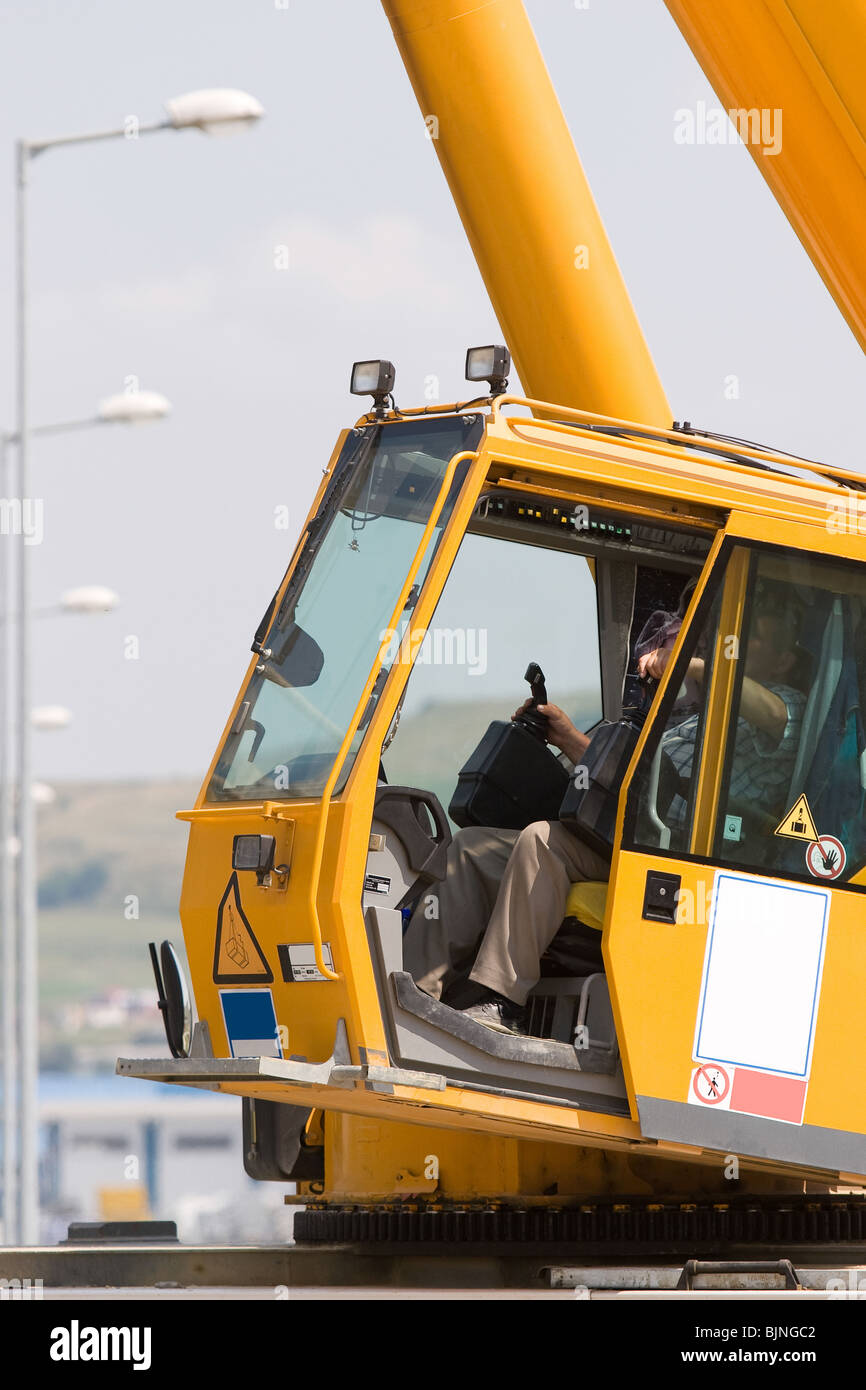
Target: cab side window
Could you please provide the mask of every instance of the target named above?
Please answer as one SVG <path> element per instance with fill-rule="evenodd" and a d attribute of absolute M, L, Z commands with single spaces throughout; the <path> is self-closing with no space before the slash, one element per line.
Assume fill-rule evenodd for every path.
<path fill-rule="evenodd" d="M 783 876 L 844 882 L 866 867 L 866 654 L 866 577 L 861 566 L 783 548 L 735 546 L 719 561 L 690 627 L 629 794 L 624 839 L 635 846 Z"/>
<path fill-rule="evenodd" d="M 866 863 L 864 828 L 866 761 L 862 699 L 863 672 L 860 653 L 866 584 L 859 569 L 798 552 L 766 551 L 753 555 L 739 651 L 738 670 L 713 848 L 715 858 L 757 869 L 819 879 L 847 879 Z"/>

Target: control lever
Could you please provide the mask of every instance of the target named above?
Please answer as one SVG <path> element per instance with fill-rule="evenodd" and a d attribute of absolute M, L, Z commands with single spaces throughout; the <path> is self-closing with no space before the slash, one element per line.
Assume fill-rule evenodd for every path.
<path fill-rule="evenodd" d="M 537 662 L 530 662 L 523 678 L 530 684 L 532 706 L 517 717 L 516 722 L 542 742 L 547 743 L 548 718 L 538 712 L 537 707 L 548 703 L 544 674 Z"/>

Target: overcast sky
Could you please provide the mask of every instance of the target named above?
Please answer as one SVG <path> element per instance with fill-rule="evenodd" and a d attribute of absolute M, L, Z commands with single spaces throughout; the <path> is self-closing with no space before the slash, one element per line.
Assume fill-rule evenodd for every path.
<path fill-rule="evenodd" d="M 45 543 L 31 549 L 35 604 L 50 604 L 67 587 L 96 582 L 117 589 L 123 605 L 108 618 L 44 618 L 38 625 L 34 702 L 68 705 L 75 721 L 66 733 L 37 735 L 37 769 L 44 778 L 203 775 L 246 667 L 250 637 L 283 570 L 338 430 L 359 412 L 346 387 L 353 359 L 388 355 L 397 365 L 397 400 L 420 403 L 427 374 L 439 375 L 443 400 L 461 395 L 464 348 L 498 338 L 497 327 L 380 5 L 372 0 L 20 0 L 2 5 L 2 246 L 0 374 L 4 428 L 12 424 L 12 150 L 15 137 L 53 135 L 158 118 L 164 99 L 201 86 L 242 87 L 263 101 L 267 118 L 252 132 L 219 141 L 191 132 L 47 153 L 31 167 L 32 419 L 38 423 L 84 416 L 132 375 L 174 403 L 170 421 L 136 430 L 115 427 L 33 443 L 33 493 L 45 499 Z M 717 101 L 660 0 L 528 0 L 529 13 L 676 416 L 860 468 L 857 426 L 866 377 L 861 353 L 743 147 L 676 144 L 675 112 Z M 290 507 L 290 532 L 274 528 L 274 508 Z M 124 660 L 124 638 L 140 640 L 140 660 Z M 725 399 L 725 380 L 738 376 L 740 399 Z M 274 248 L 288 247 L 289 269 L 277 269 Z"/>

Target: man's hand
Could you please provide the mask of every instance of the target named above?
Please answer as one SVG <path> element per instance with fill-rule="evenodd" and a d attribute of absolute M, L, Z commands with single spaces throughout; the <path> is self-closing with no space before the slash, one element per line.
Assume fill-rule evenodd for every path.
<path fill-rule="evenodd" d="M 660 681 L 672 656 L 673 646 L 666 646 L 646 654 L 638 659 L 638 672 L 641 677 L 650 677 Z M 702 685 L 705 675 L 705 661 L 700 658 L 691 658 L 686 673 L 687 677 Z"/>
<path fill-rule="evenodd" d="M 665 648 L 658 648 L 645 654 L 638 659 L 637 665 L 638 673 L 641 678 L 647 678 L 660 679 L 667 664 L 668 654 Z"/>
<path fill-rule="evenodd" d="M 538 712 L 547 718 L 548 724 L 547 741 L 562 752 L 575 764 L 579 761 L 589 743 L 588 737 L 577 729 L 565 712 L 557 706 L 551 703 L 537 706 Z M 528 699 L 515 713 L 512 717 L 516 719 L 533 705 L 532 699 Z"/>
<path fill-rule="evenodd" d="M 673 652 L 673 645 L 672 643 L 645 654 L 639 658 L 637 664 L 639 676 L 643 678 L 649 677 L 659 681 L 662 677 Z"/>
<path fill-rule="evenodd" d="M 512 720 L 516 720 L 523 714 L 532 707 L 534 707 L 534 702 L 531 698 L 527 698 L 524 702 L 514 713 L 512 716 Z"/>

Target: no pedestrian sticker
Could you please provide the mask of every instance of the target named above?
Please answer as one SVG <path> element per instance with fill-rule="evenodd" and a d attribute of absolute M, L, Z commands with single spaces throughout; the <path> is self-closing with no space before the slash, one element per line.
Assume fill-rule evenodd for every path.
<path fill-rule="evenodd" d="M 842 873 L 846 864 L 846 851 L 840 840 L 834 836 L 825 834 L 817 838 L 806 850 L 806 865 L 811 875 L 819 879 L 830 880 L 838 878 Z"/>
<path fill-rule="evenodd" d="M 725 1100 L 730 1088 L 730 1079 L 725 1069 L 718 1064 L 710 1063 L 698 1067 L 694 1074 L 692 1084 L 694 1093 L 698 1100 L 706 1104 L 715 1105 Z"/>

